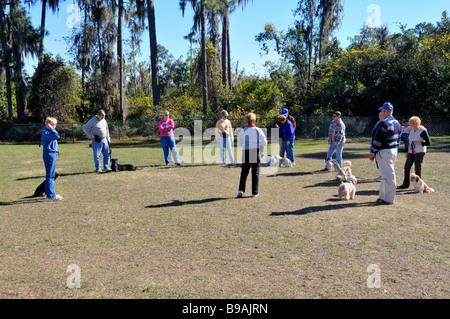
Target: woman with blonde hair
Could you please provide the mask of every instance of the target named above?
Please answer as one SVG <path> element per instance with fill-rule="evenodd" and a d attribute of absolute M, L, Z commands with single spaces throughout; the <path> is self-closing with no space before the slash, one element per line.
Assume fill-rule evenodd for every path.
<path fill-rule="evenodd" d="M 220 154 L 222 162 L 222 165 L 226 165 L 225 148 L 227 149 L 229 158 L 231 165 L 235 165 L 233 154 L 233 150 L 232 146 L 233 142 L 233 131 L 231 123 L 228 119 L 228 113 L 225 109 L 221 113 L 221 119 L 217 121 L 216 126 L 216 137 L 220 147 Z"/>
<path fill-rule="evenodd" d="M 407 189 L 410 185 L 410 171 L 414 163 L 415 167 L 415 174 L 421 177 L 421 175 L 423 160 L 427 150 L 427 146 L 431 146 L 431 141 L 427 129 L 421 125 L 421 120 L 416 116 L 412 116 L 409 121 L 409 124 L 411 128 L 408 138 L 409 140 L 409 144 L 408 151 L 404 168 L 404 180 L 402 185 L 397 188 L 400 189 Z"/>
<path fill-rule="evenodd" d="M 46 171 L 45 188 L 45 192 L 48 202 L 58 201 L 63 199 L 60 195 L 56 195 L 55 192 L 54 182 L 55 176 L 56 160 L 59 150 L 57 141 L 60 137 L 59 133 L 56 130 L 57 120 L 51 117 L 47 117 L 44 129 L 42 133 L 41 141 L 43 148 L 43 159 L 45 166 Z"/>

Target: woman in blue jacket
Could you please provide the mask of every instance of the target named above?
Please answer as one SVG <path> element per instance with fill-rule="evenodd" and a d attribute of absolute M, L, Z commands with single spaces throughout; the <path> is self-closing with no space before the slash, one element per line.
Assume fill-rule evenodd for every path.
<path fill-rule="evenodd" d="M 45 166 L 46 171 L 45 190 L 46 197 L 49 202 L 58 201 L 63 199 L 60 195 L 56 195 L 55 192 L 54 182 L 55 176 L 56 160 L 59 150 L 57 140 L 61 137 L 56 130 L 57 120 L 54 118 L 48 117 L 45 122 L 45 127 L 43 131 L 41 140 L 43 147 L 43 158 Z"/>
<path fill-rule="evenodd" d="M 294 166 L 295 164 L 294 147 L 295 135 L 295 131 L 293 123 L 286 118 L 285 116 L 281 115 L 277 118 L 281 124 L 279 128 L 282 139 L 283 144 L 287 154 L 287 158 L 291 161 Z"/>

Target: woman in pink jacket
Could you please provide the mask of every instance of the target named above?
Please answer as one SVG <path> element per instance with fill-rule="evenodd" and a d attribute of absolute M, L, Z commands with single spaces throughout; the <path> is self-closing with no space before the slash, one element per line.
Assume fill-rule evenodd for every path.
<path fill-rule="evenodd" d="M 173 130 L 175 126 L 174 121 L 170 118 L 170 114 L 168 111 L 164 111 L 163 115 L 164 119 L 159 122 L 160 139 L 164 154 L 165 164 L 168 165 L 170 164 L 170 159 L 169 148 L 172 153 L 173 159 L 176 165 L 181 165 L 180 162 L 176 147 Z"/>

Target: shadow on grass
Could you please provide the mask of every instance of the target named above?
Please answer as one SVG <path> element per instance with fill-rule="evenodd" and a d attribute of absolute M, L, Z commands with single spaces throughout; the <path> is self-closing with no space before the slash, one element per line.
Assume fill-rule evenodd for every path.
<path fill-rule="evenodd" d="M 42 202 L 46 202 L 46 200 L 43 196 L 42 198 L 24 198 L 19 200 L 7 202 L 0 202 L 0 206 L 8 206 L 24 204 L 33 204 Z"/>
<path fill-rule="evenodd" d="M 226 200 L 228 200 L 231 198 L 206 198 L 208 199 L 195 200 L 181 201 L 177 200 L 173 200 L 172 202 L 154 205 L 150 205 L 145 207 L 146 208 L 157 208 L 174 207 L 178 207 L 188 205 L 196 205 L 214 202 Z"/>
<path fill-rule="evenodd" d="M 302 209 L 296 211 L 288 212 L 274 212 L 269 215 L 271 216 L 287 216 L 291 215 L 300 216 L 312 213 L 327 211 L 335 211 L 341 209 L 376 206 L 377 205 L 375 202 L 357 203 L 351 203 L 343 202 L 338 199 L 329 199 L 328 201 L 336 202 L 340 202 L 343 204 L 333 204 L 320 206 L 316 206 L 306 207 Z"/>
<path fill-rule="evenodd" d="M 299 176 L 303 176 L 317 174 L 322 174 L 327 173 L 319 170 L 316 171 L 306 172 L 289 172 L 276 174 L 272 175 L 268 175 L 268 177 L 279 177 L 288 176 L 292 177 Z"/>

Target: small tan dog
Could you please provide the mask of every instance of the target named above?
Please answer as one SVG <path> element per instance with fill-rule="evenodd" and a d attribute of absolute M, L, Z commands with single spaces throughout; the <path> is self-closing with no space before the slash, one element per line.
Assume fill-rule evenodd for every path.
<path fill-rule="evenodd" d="M 341 200 L 343 199 L 347 200 L 354 199 L 355 197 L 357 180 L 355 176 L 351 175 L 353 176 L 349 176 L 346 182 L 342 182 L 339 187 L 338 190 L 339 199 Z"/>
<path fill-rule="evenodd" d="M 434 192 L 434 189 L 433 189 L 426 184 L 419 176 L 411 172 L 410 179 L 413 184 L 415 191 L 419 193 L 429 193 Z"/>
<path fill-rule="evenodd" d="M 352 175 L 351 168 L 352 164 L 350 161 L 346 161 L 343 163 L 343 167 L 339 169 L 337 175 L 335 176 L 336 180 L 341 181 L 348 181 L 349 177 L 353 176 Z"/>

